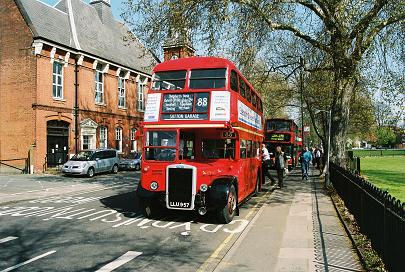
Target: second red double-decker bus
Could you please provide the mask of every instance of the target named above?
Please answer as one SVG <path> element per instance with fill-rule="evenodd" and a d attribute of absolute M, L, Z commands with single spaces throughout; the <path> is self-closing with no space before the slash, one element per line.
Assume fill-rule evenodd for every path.
<path fill-rule="evenodd" d="M 151 89 L 148 95 L 143 126 L 143 150 L 141 180 L 138 186 L 137 194 L 147 216 L 151 216 L 155 211 L 162 208 L 182 210 L 196 210 L 202 215 L 211 210 L 217 214 L 221 223 L 229 223 L 238 211 L 238 205 L 259 190 L 261 182 L 260 144 L 263 140 L 263 115 L 261 98 L 231 62 L 225 59 L 210 57 L 192 57 L 163 62 L 154 68 Z"/>
<path fill-rule="evenodd" d="M 289 170 L 296 166 L 302 147 L 302 140 L 301 140 L 298 127 L 294 121 L 295 120 L 280 118 L 274 118 L 270 119 L 266 119 L 265 130 L 265 138 L 264 142 L 266 145 L 271 155 L 274 154 L 277 146 L 281 146 L 286 155 Z M 274 158 L 273 156 L 270 157 Z"/>

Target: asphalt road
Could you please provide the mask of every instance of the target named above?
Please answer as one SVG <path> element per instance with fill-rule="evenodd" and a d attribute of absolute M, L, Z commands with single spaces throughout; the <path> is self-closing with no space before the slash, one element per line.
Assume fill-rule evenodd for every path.
<path fill-rule="evenodd" d="M 213 216 L 199 216 L 193 212 L 167 212 L 162 217 L 151 220 L 143 217 L 139 211 L 135 192 L 139 178 L 139 172 L 121 172 L 116 175 L 101 175 L 90 179 L 49 175 L 27 176 L 0 176 L 0 272 L 11 271 L 178 271 L 212 271 L 246 228 L 261 204 L 270 191 L 260 193 L 259 197 L 254 197 L 242 206 L 240 214 L 228 225 L 217 224 Z"/>

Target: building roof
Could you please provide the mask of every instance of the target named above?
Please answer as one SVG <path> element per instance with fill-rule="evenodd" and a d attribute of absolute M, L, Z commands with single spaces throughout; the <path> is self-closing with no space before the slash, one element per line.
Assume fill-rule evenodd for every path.
<path fill-rule="evenodd" d="M 47 40 L 73 49 L 78 52 L 86 53 L 124 67 L 148 74 L 150 74 L 154 65 L 159 61 L 136 37 L 128 28 L 125 24 L 115 19 L 112 14 L 110 6 L 103 1 L 94 1 L 94 4 L 88 4 L 80 0 L 61 0 L 54 6 L 50 6 L 37 0 L 15 0 L 19 7 L 24 18 L 32 31 L 34 38 Z"/>

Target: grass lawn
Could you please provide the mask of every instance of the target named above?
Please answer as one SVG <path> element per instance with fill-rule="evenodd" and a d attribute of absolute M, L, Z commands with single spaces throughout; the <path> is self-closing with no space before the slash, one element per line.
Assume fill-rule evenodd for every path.
<path fill-rule="evenodd" d="M 397 156 L 393 157 L 361 157 L 361 173 L 366 179 L 377 187 L 383 190 L 387 190 L 392 196 L 405 202 L 405 156 Z"/>

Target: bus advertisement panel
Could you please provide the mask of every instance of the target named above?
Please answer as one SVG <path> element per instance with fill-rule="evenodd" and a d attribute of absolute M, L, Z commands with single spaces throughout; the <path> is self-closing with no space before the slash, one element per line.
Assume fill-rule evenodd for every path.
<path fill-rule="evenodd" d="M 193 57 L 168 61 L 157 65 L 154 69 L 151 90 L 148 95 L 143 126 L 143 150 L 141 180 L 138 186 L 137 193 L 146 216 L 153 216 L 153 213 L 166 209 L 187 210 L 195 210 L 202 215 L 210 211 L 215 212 L 222 223 L 229 223 L 238 212 L 238 206 L 261 189 L 261 171 L 260 144 L 264 138 L 262 104 L 260 97 L 230 61 L 224 59 L 209 57 Z"/>

